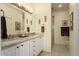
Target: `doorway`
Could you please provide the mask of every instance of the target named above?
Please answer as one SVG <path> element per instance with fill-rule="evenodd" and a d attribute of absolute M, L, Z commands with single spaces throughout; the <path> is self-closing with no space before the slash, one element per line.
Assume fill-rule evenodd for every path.
<path fill-rule="evenodd" d="M 52 16 L 52 18 L 51 23 L 52 21 L 51 26 L 52 24 L 51 29 L 51 35 L 52 39 L 51 44 L 51 48 L 53 48 L 54 42 L 54 16 Z"/>

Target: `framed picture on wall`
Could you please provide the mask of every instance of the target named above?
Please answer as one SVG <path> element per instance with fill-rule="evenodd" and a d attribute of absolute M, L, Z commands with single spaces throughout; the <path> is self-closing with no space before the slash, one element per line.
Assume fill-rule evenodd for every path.
<path fill-rule="evenodd" d="M 21 23 L 17 21 L 15 23 L 15 30 L 17 31 L 21 30 Z"/>
<path fill-rule="evenodd" d="M 73 14 L 75 13 L 71 12 L 70 17 L 70 30 L 73 30 Z"/>

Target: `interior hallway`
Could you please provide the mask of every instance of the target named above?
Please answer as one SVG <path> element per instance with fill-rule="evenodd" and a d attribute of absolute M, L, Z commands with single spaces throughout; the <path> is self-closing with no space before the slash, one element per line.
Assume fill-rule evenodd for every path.
<path fill-rule="evenodd" d="M 43 52 L 39 55 L 42 56 L 70 56 L 70 52 L 68 48 L 66 47 L 68 46 L 62 45 L 58 45 L 56 43 L 52 49 L 52 52 L 51 53 L 45 52 Z"/>

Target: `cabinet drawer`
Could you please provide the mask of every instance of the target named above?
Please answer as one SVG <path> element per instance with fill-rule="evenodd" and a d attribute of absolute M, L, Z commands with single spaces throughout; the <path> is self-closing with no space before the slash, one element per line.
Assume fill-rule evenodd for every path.
<path fill-rule="evenodd" d="M 30 49 L 30 56 L 36 56 L 37 55 L 37 51 L 34 47 L 33 49 Z"/>
<path fill-rule="evenodd" d="M 30 47 L 36 47 L 36 40 L 34 39 L 30 41 Z"/>

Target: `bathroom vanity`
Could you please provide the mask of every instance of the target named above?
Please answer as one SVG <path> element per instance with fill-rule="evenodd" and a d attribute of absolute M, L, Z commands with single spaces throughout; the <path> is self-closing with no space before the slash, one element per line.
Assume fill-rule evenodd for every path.
<path fill-rule="evenodd" d="M 23 38 L 18 37 L 11 39 L 2 40 L 1 47 L 2 45 L 1 51 L 2 49 L 1 54 L 3 56 L 36 56 L 40 54 L 40 53 L 43 49 L 43 44 L 42 35 L 38 34 L 34 35 L 27 37 L 23 37 L 25 38 L 21 37 Z"/>
<path fill-rule="evenodd" d="M 39 54 L 43 49 L 42 45 L 43 47 L 43 42 L 42 35 L 40 34 L 36 34 L 39 32 L 36 32 L 36 27 L 35 29 L 36 25 L 34 22 L 36 22 L 36 21 L 33 14 L 23 10 L 24 9 L 18 8 L 19 7 L 12 5 L 14 4 L 1 4 L 2 7 L 1 7 L 4 12 L 6 21 L 6 24 L 7 28 L 5 29 L 7 29 L 6 33 L 7 31 L 7 36 L 11 36 L 8 38 L 6 36 L 6 39 L 2 39 L 1 44 L 1 55 L 4 56 L 34 56 L 39 55 Z M 12 36 L 11 35 L 15 34 L 19 34 L 20 35 L 20 33 L 32 33 L 34 32 L 36 33 L 32 35 L 30 34 L 28 35 L 30 36 L 25 35 L 27 36 L 21 36 L 14 35 L 13 39 L 12 37 L 11 39 Z M 44 33 L 44 30 L 43 31 Z"/>

